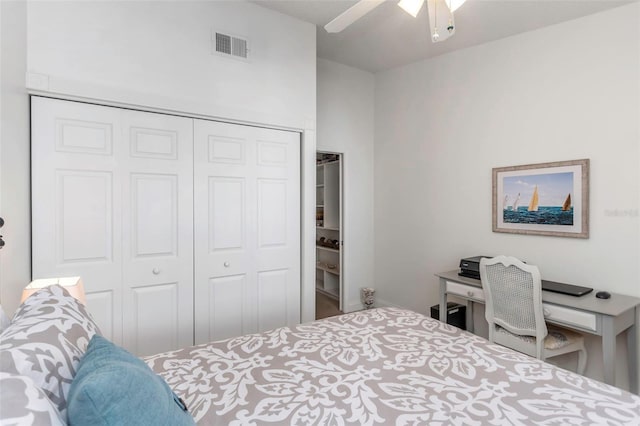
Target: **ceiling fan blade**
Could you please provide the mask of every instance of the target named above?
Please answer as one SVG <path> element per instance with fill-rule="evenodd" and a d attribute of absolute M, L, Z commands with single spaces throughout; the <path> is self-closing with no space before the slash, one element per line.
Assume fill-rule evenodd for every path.
<path fill-rule="evenodd" d="M 360 0 L 360 1 L 339 15 L 327 24 L 324 27 L 327 32 L 332 33 L 336 33 L 341 31 L 354 22 L 384 2 L 386 0 Z"/>
<path fill-rule="evenodd" d="M 416 18 L 421 9 L 423 5 L 425 0 L 400 0 L 397 5 L 400 7 L 412 16 Z"/>

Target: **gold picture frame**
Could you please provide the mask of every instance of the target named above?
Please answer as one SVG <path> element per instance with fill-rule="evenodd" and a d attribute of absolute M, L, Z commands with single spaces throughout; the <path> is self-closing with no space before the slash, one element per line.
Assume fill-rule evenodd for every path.
<path fill-rule="evenodd" d="M 496 168 L 492 168 L 492 232 L 579 238 L 589 238 L 589 158 L 580 160 L 564 161 Z"/>

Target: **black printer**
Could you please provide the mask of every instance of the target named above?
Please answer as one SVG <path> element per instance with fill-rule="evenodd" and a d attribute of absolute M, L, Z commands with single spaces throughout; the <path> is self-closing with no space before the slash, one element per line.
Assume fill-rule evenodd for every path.
<path fill-rule="evenodd" d="M 480 273 L 479 266 L 481 258 L 490 258 L 493 256 L 475 256 L 461 259 L 459 263 L 460 271 L 457 275 L 467 277 L 469 278 L 480 279 Z"/>

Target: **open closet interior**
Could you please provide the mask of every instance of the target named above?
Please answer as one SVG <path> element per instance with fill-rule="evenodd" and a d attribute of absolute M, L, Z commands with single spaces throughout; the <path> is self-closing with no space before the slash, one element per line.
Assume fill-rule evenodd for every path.
<path fill-rule="evenodd" d="M 339 314 L 343 312 L 342 269 L 342 179 L 342 155 L 336 153 L 318 152 L 316 159 L 317 174 L 316 179 L 316 318 L 322 318 Z"/>

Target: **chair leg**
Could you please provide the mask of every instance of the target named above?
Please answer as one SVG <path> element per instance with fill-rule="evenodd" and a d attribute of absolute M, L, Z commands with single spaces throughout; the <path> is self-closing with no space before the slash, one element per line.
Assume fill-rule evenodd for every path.
<path fill-rule="evenodd" d="M 586 368 L 587 358 L 587 354 L 586 350 L 583 346 L 578 352 L 578 360 L 577 373 L 581 375 L 583 375 Z"/>

